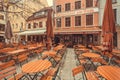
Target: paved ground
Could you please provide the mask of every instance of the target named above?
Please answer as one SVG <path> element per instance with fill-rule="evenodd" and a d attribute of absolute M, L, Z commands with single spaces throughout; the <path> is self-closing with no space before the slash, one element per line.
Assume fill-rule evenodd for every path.
<path fill-rule="evenodd" d="M 66 58 L 65 58 L 63 67 L 59 70 L 58 75 L 60 76 L 61 80 L 74 80 L 73 76 L 72 75 L 72 69 L 76 67 L 77 61 L 75 58 L 74 49 L 72 48 L 67 48 Z M 82 75 L 80 74 L 78 74 L 75 79 L 78 80 L 83 80 L 82 77 Z M 21 72 L 21 67 L 18 67 L 18 68 L 17 72 Z M 31 61 L 37 60 L 39 58 L 32 58 L 34 59 L 30 60 Z M 56 80 L 58 80 L 57 78 Z"/>
<path fill-rule="evenodd" d="M 61 80 L 74 80 L 73 76 L 72 75 L 72 69 L 76 67 L 77 60 L 75 58 L 74 49 L 70 48 L 68 48 L 67 51 L 67 53 L 65 61 L 63 68 L 59 71 L 59 75 L 61 78 Z M 76 80 L 83 80 L 81 74 L 80 74 L 76 76 Z"/>

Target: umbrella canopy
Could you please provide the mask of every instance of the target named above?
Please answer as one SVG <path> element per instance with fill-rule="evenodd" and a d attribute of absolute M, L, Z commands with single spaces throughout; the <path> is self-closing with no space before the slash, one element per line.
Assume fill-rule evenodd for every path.
<path fill-rule="evenodd" d="M 7 39 L 11 39 L 13 36 L 11 25 L 9 20 L 8 20 L 6 25 L 5 32 L 5 36 Z"/>
<path fill-rule="evenodd" d="M 53 10 L 52 9 L 48 9 L 48 12 L 46 25 L 47 29 L 46 27 L 47 31 L 46 29 L 47 35 L 47 49 L 50 50 L 51 48 L 52 43 L 52 39 L 54 36 L 52 24 L 52 12 Z"/>
<path fill-rule="evenodd" d="M 54 37 L 52 24 L 52 9 L 48 9 L 47 22 L 46 21 L 47 32 L 46 30 L 47 34 L 47 37 L 53 38 Z"/>
<path fill-rule="evenodd" d="M 112 51 L 113 43 L 113 35 L 116 31 L 115 24 L 115 20 L 113 11 L 112 6 L 112 0 L 106 0 L 106 3 L 104 11 L 103 22 L 102 26 L 103 38 L 103 44 L 104 50 L 111 52 Z"/>

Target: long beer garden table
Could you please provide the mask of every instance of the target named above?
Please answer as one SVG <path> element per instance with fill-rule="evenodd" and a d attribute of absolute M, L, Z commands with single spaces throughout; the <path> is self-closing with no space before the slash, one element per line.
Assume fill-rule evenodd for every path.
<path fill-rule="evenodd" d="M 8 52 L 5 54 L 12 55 L 19 55 L 19 54 L 27 51 L 27 49 L 17 49 L 19 50 L 10 51 L 12 52 Z"/>
<path fill-rule="evenodd" d="M 97 72 L 103 77 L 108 80 L 120 80 L 120 68 L 119 67 L 111 66 L 100 66 L 97 68 Z"/>
<path fill-rule="evenodd" d="M 44 72 L 45 70 L 49 69 L 52 65 L 51 62 L 47 60 L 37 60 L 37 61 L 30 62 L 22 66 L 22 72 L 28 74 L 29 77 L 30 77 L 30 80 L 33 80 L 36 79 L 38 75 L 38 73 L 41 73 L 42 74 L 42 72 Z M 33 75 L 34 74 L 34 75 Z M 33 77 L 32 76 L 33 76 Z"/>
<path fill-rule="evenodd" d="M 95 53 L 89 52 L 85 53 L 83 53 L 82 56 L 86 57 L 90 63 L 94 66 L 95 69 L 96 67 L 92 61 L 90 60 L 93 58 L 100 58 L 100 55 Z M 88 71 L 90 69 L 89 67 Z"/>

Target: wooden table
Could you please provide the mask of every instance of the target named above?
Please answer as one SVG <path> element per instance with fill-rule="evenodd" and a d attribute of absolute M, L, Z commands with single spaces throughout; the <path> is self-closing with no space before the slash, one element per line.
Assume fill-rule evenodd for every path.
<path fill-rule="evenodd" d="M 4 49 L 0 49 L 0 53 L 4 53 L 15 50 L 15 48 L 2 48 Z"/>
<path fill-rule="evenodd" d="M 34 50 L 38 48 L 39 47 L 28 47 L 28 50 Z"/>
<path fill-rule="evenodd" d="M 95 53 L 87 52 L 89 53 L 83 53 L 82 56 L 90 58 L 99 58 L 101 56 L 99 54 Z"/>
<path fill-rule="evenodd" d="M 97 69 L 98 73 L 103 77 L 108 80 L 120 80 L 120 68 L 113 66 L 99 66 Z"/>
<path fill-rule="evenodd" d="M 42 55 L 48 55 L 46 56 L 54 57 L 55 56 L 57 52 L 53 51 L 46 51 L 42 53 L 44 54 Z"/>
<path fill-rule="evenodd" d="M 118 59 L 120 59 L 120 50 L 117 50 L 113 49 L 112 52 L 113 57 L 114 57 Z"/>
<path fill-rule="evenodd" d="M 37 77 L 37 73 L 41 73 L 46 70 L 52 66 L 51 62 L 47 60 L 38 60 L 36 61 L 30 62 L 22 66 L 22 71 L 25 73 L 29 74 L 29 78 L 30 76 L 31 80 L 35 79 Z M 34 72 L 34 77 L 31 77 L 30 73 L 31 74 L 33 74 Z"/>
<path fill-rule="evenodd" d="M 89 49 L 83 48 L 79 48 L 75 50 L 86 52 L 90 50 Z"/>
<path fill-rule="evenodd" d="M 92 65 L 94 66 L 94 69 L 96 69 L 96 67 L 94 63 L 91 59 L 94 58 L 100 58 L 100 55 L 95 53 L 87 52 L 89 53 L 83 53 L 82 56 L 86 57 L 91 64 Z M 89 66 L 88 71 L 90 68 Z"/>
<path fill-rule="evenodd" d="M 10 55 L 14 55 L 27 51 L 26 49 L 17 49 L 19 50 L 10 51 L 12 52 L 7 52 L 6 54 Z"/>
<path fill-rule="evenodd" d="M 120 54 L 120 50 L 116 50 L 114 49 L 113 48 L 112 53 L 116 54 Z"/>
<path fill-rule="evenodd" d="M 86 48 L 86 46 L 80 45 L 77 46 L 80 48 Z"/>

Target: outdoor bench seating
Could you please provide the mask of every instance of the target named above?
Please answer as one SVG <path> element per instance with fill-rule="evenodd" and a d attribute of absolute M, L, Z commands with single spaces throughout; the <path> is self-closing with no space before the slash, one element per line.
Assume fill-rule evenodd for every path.
<path fill-rule="evenodd" d="M 82 77 L 84 78 L 83 71 L 84 73 L 84 67 L 80 65 L 81 66 L 78 66 L 72 69 L 72 74 L 74 78 L 74 80 L 75 80 L 75 76 L 80 73 L 82 73 Z"/>
<path fill-rule="evenodd" d="M 19 66 L 22 66 L 22 62 L 27 61 L 28 63 L 28 58 L 27 54 L 21 54 L 23 55 L 19 55 L 17 59 L 19 64 L 21 65 Z"/>
<path fill-rule="evenodd" d="M 89 72 L 87 72 L 85 73 L 87 80 L 99 80 L 95 72 L 93 71 Z"/>
<path fill-rule="evenodd" d="M 16 69 L 15 65 L 14 67 L 15 63 L 12 59 L 11 61 L 4 63 L 0 65 L 0 80 L 4 79 L 11 80 L 17 80 L 23 77 L 25 75 L 21 73 L 17 74 Z M 11 76 L 12 76 L 12 77 L 11 78 Z"/>
<path fill-rule="evenodd" d="M 53 80 L 54 77 L 54 80 L 57 76 L 59 79 L 60 80 L 61 80 L 59 76 L 58 77 L 57 73 L 59 69 L 59 64 L 57 64 L 53 69 L 53 67 L 48 70 L 47 73 L 43 75 L 40 79 L 41 80 Z"/>

